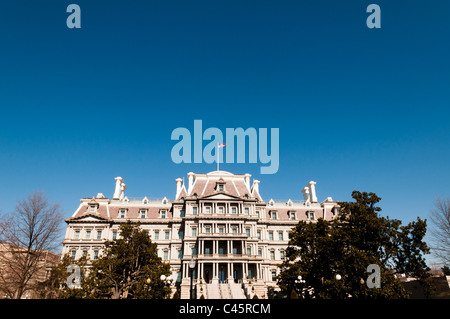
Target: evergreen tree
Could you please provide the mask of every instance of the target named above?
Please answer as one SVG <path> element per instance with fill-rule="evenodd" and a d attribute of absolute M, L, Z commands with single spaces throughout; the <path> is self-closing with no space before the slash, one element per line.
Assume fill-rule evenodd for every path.
<path fill-rule="evenodd" d="M 429 248 L 423 240 L 426 232 L 426 222 L 419 218 L 406 226 L 402 226 L 399 220 L 392 220 L 379 216 L 381 208 L 374 206 L 381 200 L 376 194 L 354 191 L 352 195 L 356 202 L 340 202 L 340 215 L 330 221 L 320 219 L 315 223 L 301 221 L 290 233 L 290 241 L 286 253 L 287 260 L 283 262 L 278 280 L 280 286 L 288 295 L 294 289 L 299 297 L 332 298 L 406 298 L 409 294 L 394 274 L 400 273 L 419 278 L 424 285 L 425 290 L 430 289 L 428 269 L 422 255 L 429 253 Z M 367 280 L 371 274 L 367 272 L 367 267 L 371 264 L 377 264 L 380 270 L 381 288 L 368 288 Z M 305 282 L 295 282 L 300 274 Z"/>
<path fill-rule="evenodd" d="M 103 255 L 94 261 L 87 277 L 83 282 L 82 286 L 87 298 L 110 298 L 114 299 L 125 298 L 145 298 L 160 299 L 169 297 L 171 290 L 164 281 L 160 280 L 161 275 L 170 275 L 170 265 L 161 261 L 161 258 L 157 256 L 157 245 L 151 241 L 147 233 L 140 228 L 140 224 L 128 221 L 120 226 L 120 237 L 114 240 L 106 242 Z"/>

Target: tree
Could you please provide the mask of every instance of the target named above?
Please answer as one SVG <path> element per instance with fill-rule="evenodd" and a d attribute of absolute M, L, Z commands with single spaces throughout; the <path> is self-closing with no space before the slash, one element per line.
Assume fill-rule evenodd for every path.
<path fill-rule="evenodd" d="M 94 261 L 87 277 L 82 283 L 82 288 L 85 293 L 85 298 L 110 298 L 114 299 L 131 298 L 147 298 L 156 299 L 169 298 L 171 291 L 165 282 L 160 279 L 161 275 L 170 275 L 170 265 L 161 261 L 161 258 L 157 256 L 157 245 L 151 241 L 147 233 L 140 228 L 140 224 L 129 221 L 120 226 L 120 237 L 114 240 L 106 242 L 103 255 L 97 260 Z"/>
<path fill-rule="evenodd" d="M 355 191 L 351 194 L 355 202 L 339 202 L 341 212 L 337 217 L 330 221 L 320 219 L 315 223 L 302 221 L 291 231 L 289 245 L 286 251 L 286 261 L 282 264 L 278 282 L 281 288 L 289 295 L 293 289 L 300 298 L 405 298 L 409 294 L 394 275 L 398 273 L 403 273 L 420 278 L 425 283 L 429 275 L 422 255 L 428 253 L 429 249 L 423 240 L 426 230 L 426 221 L 419 220 L 402 227 L 400 221 L 378 216 L 381 208 L 375 206 L 381 199 L 375 194 Z M 367 268 L 370 264 L 378 265 L 380 270 L 381 288 L 369 288 L 366 282 L 370 280 Z M 302 281 L 296 281 L 297 276 L 302 276 Z"/>
<path fill-rule="evenodd" d="M 41 273 L 46 265 L 43 261 L 47 252 L 55 249 L 60 243 L 61 228 L 63 220 L 59 204 L 50 204 L 44 193 L 36 191 L 24 199 L 19 200 L 13 213 L 2 216 L 0 223 L 0 241 L 4 250 L 0 253 L 0 291 L 9 298 L 15 298 L 20 299 L 26 292 L 35 288 Z"/>
<path fill-rule="evenodd" d="M 52 267 L 49 278 L 45 281 L 38 284 L 36 291 L 41 299 L 77 299 L 82 298 L 86 295 L 83 290 L 78 288 L 69 287 L 67 283 L 71 275 L 69 266 L 74 265 L 78 266 L 80 271 L 80 281 L 83 282 L 87 274 L 86 270 L 88 261 L 87 256 L 83 256 L 77 260 L 73 260 L 68 254 L 65 254 L 60 262 Z"/>
<path fill-rule="evenodd" d="M 444 199 L 437 198 L 435 206 L 431 211 L 430 219 L 432 223 L 431 233 L 432 243 L 432 250 L 435 256 L 445 265 L 450 265 L 450 198 Z"/>

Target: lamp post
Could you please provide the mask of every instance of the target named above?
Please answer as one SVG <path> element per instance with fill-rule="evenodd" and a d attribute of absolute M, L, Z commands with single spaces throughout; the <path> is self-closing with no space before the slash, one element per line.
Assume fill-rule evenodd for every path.
<path fill-rule="evenodd" d="M 304 280 L 303 280 L 301 275 L 299 275 L 295 281 L 296 284 L 304 284 L 307 282 Z M 301 297 L 304 298 L 304 289 L 303 285 L 301 285 L 300 288 Z"/>
<path fill-rule="evenodd" d="M 196 299 L 195 296 L 193 286 L 193 271 L 196 265 L 196 261 L 193 259 L 192 258 L 189 262 L 190 274 L 191 279 L 190 284 L 190 299 Z"/>
<path fill-rule="evenodd" d="M 337 288 L 339 289 L 339 297 L 340 299 L 344 299 L 342 291 L 342 287 Z M 339 281 L 343 278 L 341 276 L 340 274 L 336 274 L 335 277 L 336 280 Z"/>

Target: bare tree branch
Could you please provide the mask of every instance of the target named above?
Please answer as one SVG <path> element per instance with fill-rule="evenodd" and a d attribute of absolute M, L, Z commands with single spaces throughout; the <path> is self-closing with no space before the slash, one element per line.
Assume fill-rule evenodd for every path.
<path fill-rule="evenodd" d="M 450 265 L 450 198 L 443 199 L 437 198 L 435 206 L 431 211 L 430 219 L 432 223 L 432 227 L 430 232 L 432 240 L 432 249 L 436 257 L 442 261 L 446 265 Z"/>
<path fill-rule="evenodd" d="M 19 200 L 13 213 L 5 216 L 0 222 L 0 241 L 2 245 L 2 250 L 0 253 L 0 291 L 6 294 L 11 298 L 21 298 L 24 293 L 31 288 L 35 281 L 33 279 L 42 269 L 45 265 L 45 252 L 54 250 L 60 244 L 61 228 L 63 220 L 60 206 L 57 204 L 50 205 L 44 193 L 36 191 L 32 194 L 28 195 L 26 199 Z"/>

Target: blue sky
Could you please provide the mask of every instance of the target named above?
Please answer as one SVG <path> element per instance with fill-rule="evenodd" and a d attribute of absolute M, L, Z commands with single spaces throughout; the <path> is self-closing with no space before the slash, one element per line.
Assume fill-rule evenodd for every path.
<path fill-rule="evenodd" d="M 194 119 L 201 119 L 205 128 L 280 128 L 280 168 L 275 175 L 259 175 L 260 164 L 222 164 L 221 169 L 237 173 L 249 173 L 261 181 L 260 190 L 263 198 L 302 199 L 301 189 L 311 180 L 316 181 L 319 201 L 331 196 L 336 200 L 350 200 L 352 190 L 371 191 L 381 196 L 382 215 L 408 222 L 418 217 L 426 218 L 437 196 L 450 196 L 449 146 L 450 86 L 450 3 L 446 1 L 243 1 L 59 1 L 1 1 L 0 6 L 0 95 L 1 123 L 0 144 L 1 211 L 13 211 L 16 200 L 37 189 L 46 192 L 51 200 L 62 203 L 65 218 L 73 213 L 82 197 L 89 197 L 101 192 L 110 198 L 114 190 L 114 177 L 122 175 L 128 187 L 127 196 L 175 197 L 175 178 L 184 177 L 190 171 L 203 173 L 216 170 L 215 164 L 173 164 L 170 155 L 172 147 L 171 132 L 179 126 L 193 130 Z M 71 2 L 81 6 L 81 29 L 68 29 L 66 8 Z M 381 6 L 381 29 L 368 29 L 366 8 L 371 2 Z"/>

